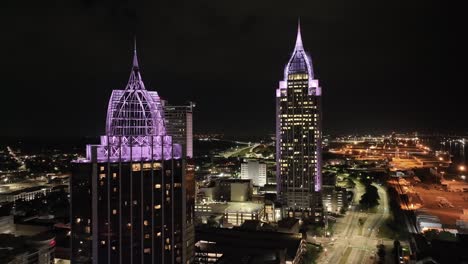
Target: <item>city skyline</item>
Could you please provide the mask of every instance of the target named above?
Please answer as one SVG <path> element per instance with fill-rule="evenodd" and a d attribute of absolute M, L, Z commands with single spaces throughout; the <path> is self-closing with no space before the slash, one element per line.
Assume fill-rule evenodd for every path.
<path fill-rule="evenodd" d="M 0 263 L 71 264 L 138 264 L 142 263 L 199 264 L 231 263 L 362 264 L 468 263 L 468 124 L 462 119 L 468 112 L 465 102 L 466 42 L 463 37 L 462 8 L 432 0 L 402 1 L 306 1 L 302 3 L 274 1 L 118 1 L 87 0 L 42 2 L 27 0 L 6 2 L 0 10 L 0 28 L 5 39 L 0 42 L 3 65 L 0 141 Z"/>
<path fill-rule="evenodd" d="M 7 100 L 0 108 L 5 125 L 0 132 L 0 136 L 37 136 L 52 135 L 89 136 L 102 134 L 103 128 L 98 126 L 105 118 L 105 108 L 100 102 L 109 96 L 111 90 L 125 83 L 125 68 L 120 62 L 128 60 L 133 37 L 136 33 L 144 60 L 140 62 L 150 90 L 158 90 L 163 99 L 178 98 L 173 104 L 185 104 L 189 101 L 197 102 L 194 133 L 221 132 L 230 135 L 264 135 L 274 132 L 274 98 L 265 99 L 265 94 L 274 94 L 277 79 L 281 76 L 280 66 L 289 57 L 292 44 L 288 40 L 294 36 L 297 17 L 301 17 L 306 46 L 314 55 L 313 60 L 317 62 L 317 75 L 328 89 L 322 106 L 327 114 L 324 123 L 324 133 L 383 132 L 394 130 L 456 131 L 463 132 L 468 126 L 457 117 L 466 113 L 463 96 L 453 96 L 462 93 L 464 85 L 462 78 L 464 71 L 462 43 L 456 33 L 460 27 L 455 18 L 446 19 L 446 8 L 429 1 L 423 4 L 394 1 L 385 5 L 367 3 L 359 6 L 311 3 L 301 7 L 308 12 L 271 3 L 269 11 L 257 12 L 254 7 L 243 6 L 233 9 L 228 3 L 205 8 L 201 2 L 179 7 L 180 14 L 170 18 L 162 14 L 179 8 L 177 4 L 173 6 L 162 5 L 153 16 L 148 13 L 152 6 L 145 8 L 120 3 L 105 5 L 96 0 L 77 3 L 78 9 L 71 11 L 65 5 L 43 10 L 44 14 L 34 13 L 34 6 L 22 6 L 11 4 L 1 11 L 1 19 L 15 22 L 15 27 L 5 27 L 4 32 L 10 39 L 0 44 L 1 50 L 7 50 L 2 71 L 5 75 L 5 97 L 10 98 L 24 98 L 24 107 L 17 107 L 14 100 Z M 248 116 L 242 129 L 231 124 L 238 115 Z M 15 16 L 21 8 L 25 16 Z M 69 97 L 70 91 L 77 91 L 73 98 Z M 42 34 L 27 34 L 32 30 Z M 183 90 L 185 96 L 175 96 Z M 28 90 L 27 98 L 22 94 Z M 419 12 L 421 6 L 426 12 Z M 216 99 L 209 98 L 216 93 Z M 191 13 L 192 9 L 200 13 Z"/>

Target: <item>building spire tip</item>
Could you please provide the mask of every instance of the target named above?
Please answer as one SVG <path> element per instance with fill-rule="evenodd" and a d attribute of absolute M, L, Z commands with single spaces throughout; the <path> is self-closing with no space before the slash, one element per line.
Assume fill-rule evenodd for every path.
<path fill-rule="evenodd" d="M 138 62 L 137 53 L 136 38 L 136 34 L 134 37 L 134 51 L 133 66 L 134 68 L 138 68 Z"/>
<path fill-rule="evenodd" d="M 134 37 L 134 51 L 136 54 L 136 34 Z"/>
<path fill-rule="evenodd" d="M 298 18 L 298 24 L 297 35 L 295 48 L 298 49 L 303 49 L 302 39 L 301 35 L 300 18 L 299 16 Z"/>

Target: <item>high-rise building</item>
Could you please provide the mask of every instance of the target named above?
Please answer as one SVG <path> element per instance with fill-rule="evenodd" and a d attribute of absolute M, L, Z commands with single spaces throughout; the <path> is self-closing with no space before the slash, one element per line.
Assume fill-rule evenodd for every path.
<path fill-rule="evenodd" d="M 174 142 L 181 145 L 184 151 L 186 156 L 192 158 L 193 156 L 193 109 L 195 105 L 192 101 L 187 105 L 170 105 L 167 101 L 162 100 L 166 124 L 166 130 L 168 134 L 172 136 Z"/>
<path fill-rule="evenodd" d="M 163 107 L 166 133 L 172 137 L 173 142 L 182 146 L 182 154 L 186 159 L 186 177 L 187 181 L 186 206 L 187 216 L 186 223 L 187 223 L 185 232 L 187 240 L 184 242 L 187 246 L 187 250 L 186 255 L 188 256 L 187 260 L 191 261 L 194 255 L 194 239 L 195 235 L 194 218 L 195 194 L 195 182 L 193 154 L 193 108 L 195 107 L 195 103 L 191 102 L 187 105 L 171 105 L 165 100 L 161 100 L 162 105 Z"/>
<path fill-rule="evenodd" d="M 254 160 L 248 160 L 248 161 L 241 163 L 241 179 L 249 179 L 251 180 L 253 185 L 256 186 L 263 187 L 266 183 L 266 164 L 263 162 L 258 161 Z"/>
<path fill-rule="evenodd" d="M 193 108 L 195 107 L 195 103 L 191 102 L 187 105 L 170 105 L 167 100 L 161 100 L 162 106 L 163 107 L 166 133 L 172 137 L 173 142 L 182 146 L 182 154 L 186 159 L 186 170 L 187 188 L 186 199 L 187 223 L 185 232 L 187 240 L 184 242 L 187 246 L 187 250 L 186 254 L 190 262 L 194 255 L 194 245 L 195 229 L 193 220 L 194 218 L 195 194 L 195 182 L 193 154 Z"/>
<path fill-rule="evenodd" d="M 188 195 L 194 196 L 194 192 L 186 191 L 194 187 L 193 166 L 186 167 L 186 161 L 180 145 L 174 143 L 172 137 L 166 131 L 161 103 L 157 92 L 146 90 L 141 77 L 135 48 L 132 71 L 125 90 L 113 90 L 108 106 L 106 132 L 99 145 L 86 145 L 86 158 L 75 160 L 70 184 L 71 196 L 71 263 L 109 263 L 186 263 L 193 258 L 193 233 L 186 232 L 187 226 L 193 222 L 193 204 L 187 203 Z"/>
<path fill-rule="evenodd" d="M 277 190 L 279 198 L 283 205 L 285 215 L 294 216 L 311 217 L 317 221 L 321 221 L 320 213 L 321 201 L 320 195 L 321 187 L 321 138 L 322 134 L 321 127 L 321 88 L 318 81 L 314 76 L 311 57 L 304 49 L 299 25 L 294 51 L 284 70 L 284 78 L 279 83 L 279 87 L 276 91 L 276 151 L 277 173 Z"/>

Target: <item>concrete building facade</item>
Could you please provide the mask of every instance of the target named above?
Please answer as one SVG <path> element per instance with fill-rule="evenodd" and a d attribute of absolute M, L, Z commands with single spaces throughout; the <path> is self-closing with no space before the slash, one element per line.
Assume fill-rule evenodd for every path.
<path fill-rule="evenodd" d="M 242 163 L 241 164 L 241 179 L 249 179 L 251 180 L 253 185 L 255 186 L 264 187 L 267 181 L 267 171 L 266 164 L 263 162 L 258 161 L 254 160 L 248 160 Z"/>

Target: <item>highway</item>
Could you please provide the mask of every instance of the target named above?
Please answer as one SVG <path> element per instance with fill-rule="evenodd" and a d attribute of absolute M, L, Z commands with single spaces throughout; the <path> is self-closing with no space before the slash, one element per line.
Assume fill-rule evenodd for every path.
<path fill-rule="evenodd" d="M 9 155 L 15 159 L 20 165 L 21 163 L 21 166 L 17 169 L 20 170 L 26 170 L 26 166 L 24 160 L 20 157 L 17 156 L 11 147 L 7 146 L 7 148 Z"/>
<path fill-rule="evenodd" d="M 237 156 L 241 153 L 245 152 L 246 151 L 251 152 L 252 150 L 260 145 L 259 143 L 253 143 L 255 144 L 251 144 L 245 147 L 236 148 L 232 148 L 221 154 L 219 154 L 225 158 L 228 158 Z"/>
<path fill-rule="evenodd" d="M 384 243 L 387 249 L 391 249 L 393 241 L 389 240 L 384 240 L 377 238 L 378 229 L 390 215 L 388 201 L 388 196 L 386 191 L 381 185 L 374 185 L 378 190 L 380 200 L 375 212 L 362 212 L 359 208 L 358 204 L 361 196 L 364 192 L 364 186 L 360 183 L 356 181 L 355 195 L 352 202 L 351 207 L 346 216 L 342 218 L 338 218 L 335 228 L 334 236 L 327 241 L 324 241 L 323 245 L 325 249 L 319 258 L 317 263 L 325 264 L 366 263 L 373 263 L 376 256 L 376 244 Z M 387 255 L 387 263 L 391 263 L 391 256 Z M 359 218 L 365 220 L 362 226 L 359 223 Z"/>

